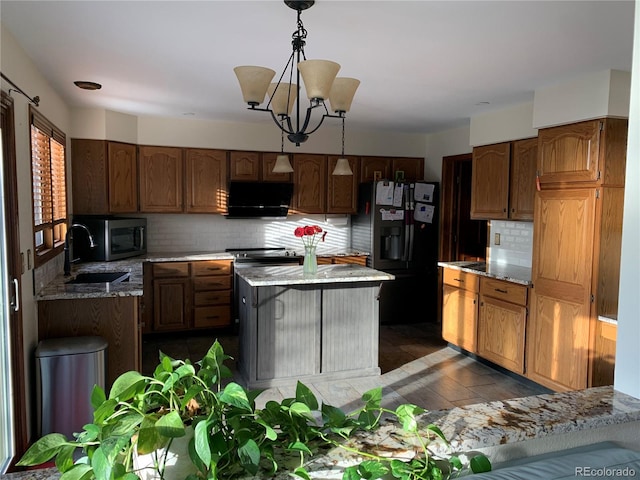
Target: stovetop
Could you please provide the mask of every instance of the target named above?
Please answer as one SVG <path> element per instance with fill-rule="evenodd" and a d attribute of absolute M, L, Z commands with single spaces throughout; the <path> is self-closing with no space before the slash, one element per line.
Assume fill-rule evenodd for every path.
<path fill-rule="evenodd" d="M 233 248 L 225 249 L 225 252 L 233 254 L 236 259 L 264 259 L 290 257 L 298 257 L 299 255 L 296 251 L 282 247 L 275 247 L 271 248 L 263 247 L 256 247 L 254 248 L 239 248 L 237 249 Z"/>

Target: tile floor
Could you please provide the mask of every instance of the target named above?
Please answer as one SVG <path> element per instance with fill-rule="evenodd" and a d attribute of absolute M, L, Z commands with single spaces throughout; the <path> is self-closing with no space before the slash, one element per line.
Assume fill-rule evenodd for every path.
<path fill-rule="evenodd" d="M 402 403 L 413 403 L 429 410 L 445 409 L 470 404 L 548 393 L 547 389 L 524 379 L 506 374 L 464 355 L 447 345 L 439 334 L 439 324 L 421 324 L 380 326 L 379 364 L 382 372 L 380 376 L 359 378 L 348 380 L 307 384 L 320 401 L 349 411 L 361 405 L 360 398 L 364 392 L 377 386 L 383 386 L 383 405 L 391 409 Z M 159 350 L 175 358 L 189 358 L 193 361 L 199 360 L 217 337 L 227 354 L 237 358 L 237 336 L 230 333 L 215 332 L 199 335 L 171 334 L 162 336 L 144 337 L 143 342 L 143 373 L 150 374 L 157 363 Z M 262 405 L 270 399 L 279 400 L 294 396 L 295 386 L 271 388 L 265 391 L 258 397 L 257 404 Z M 229 361 L 228 366 L 234 371 L 234 361 Z"/>

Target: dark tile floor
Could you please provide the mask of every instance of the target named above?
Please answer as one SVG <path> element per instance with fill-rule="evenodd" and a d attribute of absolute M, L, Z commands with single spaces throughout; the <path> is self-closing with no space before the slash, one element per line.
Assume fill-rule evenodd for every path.
<path fill-rule="evenodd" d="M 363 393 L 372 388 L 383 386 L 383 405 L 393 408 L 400 403 L 413 403 L 430 410 L 448 408 L 476 403 L 547 393 L 547 389 L 519 377 L 502 372 L 467 356 L 448 346 L 439 333 L 439 325 L 426 323 L 405 325 L 383 325 L 380 330 L 379 363 L 382 372 L 380 376 L 328 382 L 318 382 L 308 385 L 323 402 L 348 410 L 350 406 L 357 407 Z M 150 374 L 157 363 L 159 350 L 175 358 L 189 358 L 193 361 L 198 361 L 217 338 L 227 354 L 237 359 L 238 351 L 238 337 L 229 331 L 194 335 L 180 334 L 147 337 L 143 338 L 143 373 Z M 268 389 L 258 397 L 258 403 L 263 403 L 271 399 L 278 400 L 292 396 L 296 390 L 294 386 Z M 234 361 L 229 361 L 228 365 L 234 372 Z"/>

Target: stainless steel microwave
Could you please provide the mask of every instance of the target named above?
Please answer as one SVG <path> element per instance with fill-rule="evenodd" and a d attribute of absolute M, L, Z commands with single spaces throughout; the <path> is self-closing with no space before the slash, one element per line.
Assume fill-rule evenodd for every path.
<path fill-rule="evenodd" d="M 84 229 L 75 229 L 73 237 L 73 260 L 90 261 L 113 261 L 145 254 L 147 250 L 147 222 L 146 218 L 128 218 L 108 216 L 73 216 L 73 223 L 85 225 L 93 238 L 94 248 L 90 247 L 90 239 Z"/>

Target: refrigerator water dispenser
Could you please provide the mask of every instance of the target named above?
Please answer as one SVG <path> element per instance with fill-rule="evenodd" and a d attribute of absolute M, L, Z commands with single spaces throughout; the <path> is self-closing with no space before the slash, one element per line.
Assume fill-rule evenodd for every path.
<path fill-rule="evenodd" d="M 382 242 L 383 248 L 381 253 L 383 258 L 393 260 L 399 260 L 402 256 L 402 227 L 385 227 L 381 229 L 383 241 Z"/>

